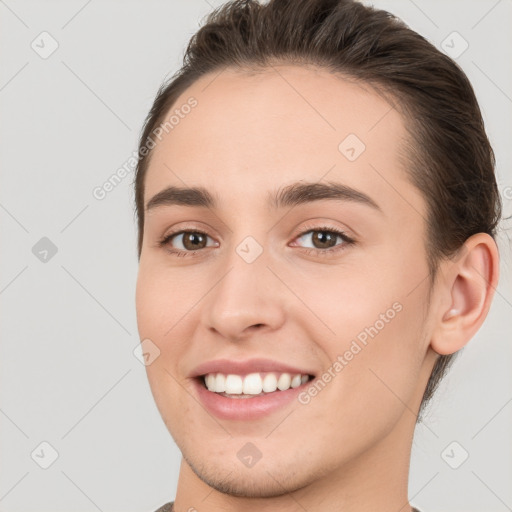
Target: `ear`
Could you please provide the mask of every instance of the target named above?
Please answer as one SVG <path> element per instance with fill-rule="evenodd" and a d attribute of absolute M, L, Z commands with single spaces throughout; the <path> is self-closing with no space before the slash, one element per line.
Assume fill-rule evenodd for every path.
<path fill-rule="evenodd" d="M 434 351 L 442 355 L 452 354 L 465 346 L 478 330 L 487 316 L 498 281 L 499 273 L 499 256 L 496 244 L 490 235 L 483 233 L 478 233 L 467 239 L 454 260 L 448 260 L 442 263 L 443 269 L 442 273 L 443 277 L 439 284 L 442 288 L 440 292 L 440 306 L 437 311 L 436 325 L 431 340 L 431 346 Z"/>

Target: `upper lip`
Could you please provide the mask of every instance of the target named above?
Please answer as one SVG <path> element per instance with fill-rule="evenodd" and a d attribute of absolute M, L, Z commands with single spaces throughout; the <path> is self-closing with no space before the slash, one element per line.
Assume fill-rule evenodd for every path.
<path fill-rule="evenodd" d="M 215 373 L 243 375 L 251 373 L 266 372 L 273 372 L 309 375 L 314 375 L 311 371 L 299 368 L 277 361 L 261 358 L 252 358 L 254 359 L 235 361 L 237 360 L 219 359 L 205 362 L 194 368 L 190 374 L 190 377 L 197 377 L 211 373 Z"/>

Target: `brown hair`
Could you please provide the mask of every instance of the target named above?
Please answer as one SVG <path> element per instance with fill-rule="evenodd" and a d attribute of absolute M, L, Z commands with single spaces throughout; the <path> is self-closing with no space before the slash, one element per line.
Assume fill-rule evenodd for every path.
<path fill-rule="evenodd" d="M 402 112 L 411 137 L 403 157 L 404 166 L 412 182 L 423 194 L 428 208 L 426 250 L 433 285 L 439 260 L 456 254 L 468 237 L 481 231 L 495 238 L 497 225 L 501 216 L 501 202 L 494 173 L 495 157 L 485 131 L 481 112 L 469 80 L 456 63 L 390 13 L 366 6 L 354 0 L 272 0 L 264 5 L 250 0 L 232 0 L 213 11 L 190 41 L 186 50 L 182 68 L 161 86 L 143 127 L 139 147 L 139 160 L 134 181 L 136 208 L 138 219 L 138 253 L 140 258 L 143 237 L 144 215 L 144 179 L 152 153 L 146 150 L 152 133 L 161 123 L 178 98 L 188 87 L 205 74 L 228 68 L 251 72 L 268 69 L 273 63 L 305 65 L 312 64 L 367 84 L 384 94 Z M 454 355 L 441 355 L 437 359 L 423 397 L 420 412 L 431 397 Z"/>

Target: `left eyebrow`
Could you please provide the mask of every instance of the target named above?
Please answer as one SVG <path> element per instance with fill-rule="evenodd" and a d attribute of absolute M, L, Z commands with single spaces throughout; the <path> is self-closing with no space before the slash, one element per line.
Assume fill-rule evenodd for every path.
<path fill-rule="evenodd" d="M 337 200 L 354 202 L 368 206 L 382 213 L 380 206 L 369 196 L 358 190 L 341 183 L 330 182 L 319 183 L 295 182 L 267 195 L 268 206 L 273 209 L 289 207 L 321 200 Z M 205 187 L 193 187 L 189 188 L 170 186 L 154 195 L 148 202 L 146 206 L 146 211 L 160 206 L 177 205 L 215 209 L 218 205 L 217 199 Z"/>
<path fill-rule="evenodd" d="M 317 182 L 313 183 L 297 182 L 278 190 L 277 193 L 268 196 L 268 201 L 271 208 L 282 208 L 322 200 L 336 200 L 356 202 L 370 207 L 377 210 L 382 213 L 380 206 L 369 196 L 358 190 L 341 183 L 331 182 L 321 183 Z"/>

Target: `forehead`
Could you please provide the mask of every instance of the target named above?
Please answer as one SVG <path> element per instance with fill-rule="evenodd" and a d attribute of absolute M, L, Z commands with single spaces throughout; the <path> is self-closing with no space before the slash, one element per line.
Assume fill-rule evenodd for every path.
<path fill-rule="evenodd" d="M 318 68 L 280 65 L 269 68 L 262 72 L 248 74 L 237 70 L 227 69 L 206 75 L 194 83 L 178 98 L 165 119 L 174 114 L 173 123 L 154 148 L 146 179 L 145 202 L 162 189 L 172 184 L 182 186 L 201 185 L 228 199 L 242 195 L 247 199 L 261 197 L 277 186 L 302 180 L 318 181 L 322 179 L 341 182 L 379 195 L 384 202 L 396 202 L 397 194 L 416 194 L 408 180 L 399 157 L 400 145 L 407 135 L 402 116 L 380 95 L 367 85 Z M 182 108 L 192 99 L 196 102 L 193 108 Z"/>

